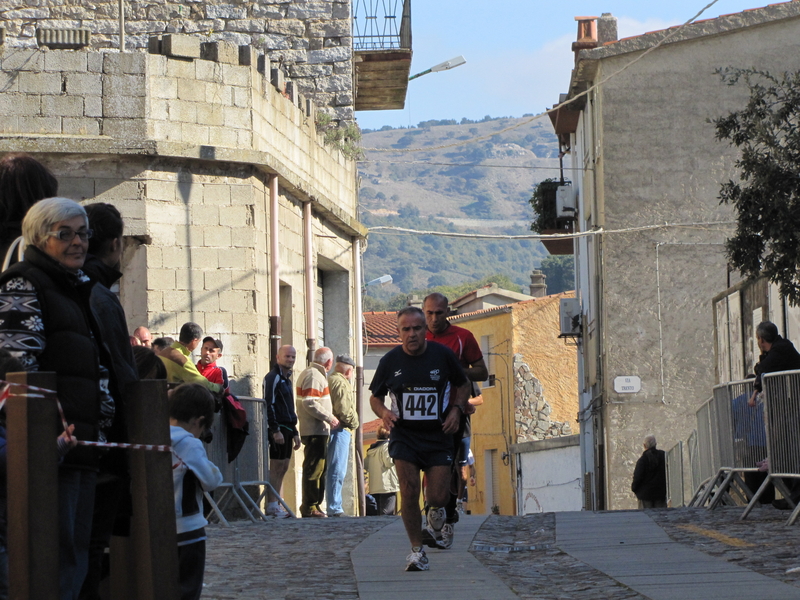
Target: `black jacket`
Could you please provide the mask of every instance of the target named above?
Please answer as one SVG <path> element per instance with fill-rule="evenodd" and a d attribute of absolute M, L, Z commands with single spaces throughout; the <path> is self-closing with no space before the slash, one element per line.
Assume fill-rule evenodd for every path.
<path fill-rule="evenodd" d="M 269 431 L 275 433 L 282 427 L 291 430 L 292 434 L 297 434 L 297 418 L 291 380 L 282 376 L 279 365 L 275 365 L 271 371 L 266 375 L 263 381 L 263 397 L 266 403 Z"/>
<path fill-rule="evenodd" d="M 791 342 L 779 336 L 768 351 L 761 355 L 759 361 L 755 367 L 756 373 L 756 379 L 754 383 L 754 389 L 758 392 L 762 392 L 762 374 L 790 370 L 800 369 L 800 355 Z"/>
<path fill-rule="evenodd" d="M 45 349 L 38 357 L 39 370 L 55 372 L 58 376 L 57 393 L 68 422 L 75 424 L 75 434 L 78 439 L 96 441 L 101 396 L 99 391 L 100 367 L 98 348 L 93 335 L 91 311 L 89 304 L 93 281 L 77 282 L 75 277 L 37 247 L 27 246 L 23 261 L 12 266 L 0 276 L 0 285 L 15 277 L 22 277 L 32 283 L 36 290 L 42 313 Z M 93 449 L 80 446 L 67 453 L 63 465 L 96 467 L 97 455 Z M 63 428 L 54 423 L 54 435 Z"/>
<path fill-rule="evenodd" d="M 636 465 L 631 489 L 638 499 L 651 501 L 666 500 L 667 495 L 666 482 L 665 452 L 654 447 L 644 451 Z"/>

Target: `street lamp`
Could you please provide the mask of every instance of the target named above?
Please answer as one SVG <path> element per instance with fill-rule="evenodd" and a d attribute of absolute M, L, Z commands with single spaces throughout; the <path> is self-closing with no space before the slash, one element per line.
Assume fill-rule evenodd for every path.
<path fill-rule="evenodd" d="M 424 71 L 409 77 L 409 82 L 410 81 L 423 75 L 433 72 L 438 72 L 448 70 L 462 65 L 466 63 L 465 58 L 460 55 L 442 63 L 436 65 Z"/>
<path fill-rule="evenodd" d="M 384 286 L 392 283 L 393 279 L 391 275 L 385 274 L 364 284 L 364 288 L 377 285 Z"/>

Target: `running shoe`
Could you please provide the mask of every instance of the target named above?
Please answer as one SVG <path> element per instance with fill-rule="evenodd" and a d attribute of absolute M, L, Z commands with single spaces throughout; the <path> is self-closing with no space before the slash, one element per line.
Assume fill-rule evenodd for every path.
<path fill-rule="evenodd" d="M 444 549 L 448 549 L 452 547 L 454 536 L 454 526 L 450 523 L 446 523 L 442 528 L 441 532 L 442 534 L 441 540 L 439 540 L 439 547 Z"/>
<path fill-rule="evenodd" d="M 407 562 L 406 571 L 425 571 L 429 570 L 428 558 L 427 557 L 424 550 L 420 547 L 416 548 L 412 547 L 412 551 L 406 558 Z"/>
<path fill-rule="evenodd" d="M 285 518 L 289 517 L 289 515 L 282 506 L 278 505 L 277 507 L 268 507 L 265 513 L 267 517 L 268 516 L 278 518 Z"/>
<path fill-rule="evenodd" d="M 442 536 L 442 529 L 445 524 L 446 518 L 446 513 L 445 508 L 441 507 L 436 508 L 430 507 L 427 513 L 426 522 L 426 529 L 428 533 L 436 542 L 436 547 L 445 547 L 441 544 Z"/>

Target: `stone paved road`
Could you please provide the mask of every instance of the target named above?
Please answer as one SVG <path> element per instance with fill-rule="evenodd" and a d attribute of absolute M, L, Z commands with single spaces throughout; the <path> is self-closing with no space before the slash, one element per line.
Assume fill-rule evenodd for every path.
<path fill-rule="evenodd" d="M 367 517 L 363 518 L 314 520 L 279 519 L 265 524 L 236 523 L 230 528 L 210 525 L 204 600 L 305 600 L 315 598 L 337 600 L 356 600 L 358 596 L 349 554 L 362 540 L 388 523 L 391 517 Z M 503 580 L 522 600 L 617 600 L 640 599 L 644 597 L 562 552 L 555 545 L 555 517 L 550 513 L 516 517 L 490 516 L 474 538 L 472 550 L 475 557 Z M 800 588 L 800 573 L 786 574 L 787 569 L 800 566 L 800 528 L 783 525 L 789 513 L 767 507 L 756 511 L 745 521 L 738 521 L 743 509 L 723 508 L 712 511 L 701 509 L 674 509 L 648 511 L 654 520 L 676 541 Z"/>

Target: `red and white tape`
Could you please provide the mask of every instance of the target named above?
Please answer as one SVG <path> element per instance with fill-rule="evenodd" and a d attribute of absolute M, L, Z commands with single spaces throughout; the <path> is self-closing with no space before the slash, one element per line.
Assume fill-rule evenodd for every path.
<path fill-rule="evenodd" d="M 28 397 L 37 397 L 41 398 L 50 397 L 56 397 L 57 406 L 64 430 L 68 431 L 68 425 L 60 401 L 57 399 L 55 391 L 33 386 L 0 380 L 0 384 L 4 385 L 0 391 L 0 411 L 3 407 L 11 394 L 11 386 L 20 387 L 35 392 L 41 392 L 41 394 L 28 394 Z M 154 451 L 161 452 L 172 452 L 171 445 L 133 444 L 129 443 L 96 442 L 81 440 L 77 440 L 77 444 L 82 446 L 104 448 L 116 448 L 134 450 Z"/>

